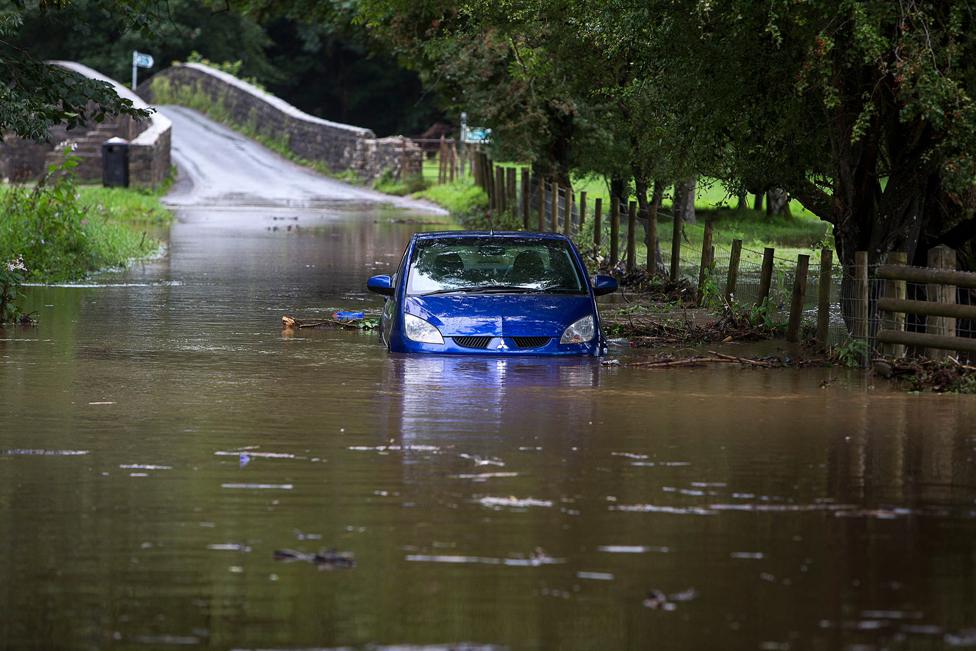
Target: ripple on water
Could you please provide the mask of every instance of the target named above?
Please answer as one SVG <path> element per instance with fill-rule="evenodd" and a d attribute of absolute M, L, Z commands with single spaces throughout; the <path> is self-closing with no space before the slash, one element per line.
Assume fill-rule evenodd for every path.
<path fill-rule="evenodd" d="M 608 553 L 627 554 L 660 553 L 670 553 L 670 548 L 665 546 L 622 545 L 602 545 L 597 548 L 597 551 Z"/>
<path fill-rule="evenodd" d="M 277 484 L 255 483 L 224 483 L 220 486 L 225 489 L 267 490 L 293 490 L 293 484 Z"/>
<path fill-rule="evenodd" d="M 505 497 L 486 496 L 478 500 L 481 505 L 490 508 L 500 509 L 501 508 L 517 508 L 540 507 L 552 507 L 553 503 L 551 500 L 542 500 L 531 497 L 523 498 L 518 498 L 513 496 Z"/>
<path fill-rule="evenodd" d="M 565 559 L 552 558 L 542 553 L 536 553 L 527 557 L 488 557 L 457 555 L 436 555 L 410 554 L 405 557 L 405 561 L 456 564 L 474 564 L 519 567 L 536 567 L 564 563 Z"/>

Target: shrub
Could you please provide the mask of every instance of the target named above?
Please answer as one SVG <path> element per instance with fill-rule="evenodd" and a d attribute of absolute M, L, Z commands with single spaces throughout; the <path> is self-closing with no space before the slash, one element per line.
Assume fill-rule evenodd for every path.
<path fill-rule="evenodd" d="M 112 218 L 113 208 L 98 202 L 85 202 L 80 197 L 73 174 L 79 160 L 66 150 L 65 160 L 59 165 L 50 167 L 48 174 L 34 186 L 18 185 L 5 188 L 0 203 L 0 260 L 22 259 L 26 269 L 25 276 L 37 281 L 60 281 L 77 279 L 92 271 L 107 267 L 124 266 L 129 259 L 149 255 L 157 249 L 157 244 L 151 239 L 119 223 Z"/>

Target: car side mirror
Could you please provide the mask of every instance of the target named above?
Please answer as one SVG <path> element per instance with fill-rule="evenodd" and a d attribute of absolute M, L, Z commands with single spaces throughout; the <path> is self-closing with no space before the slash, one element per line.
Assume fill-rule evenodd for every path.
<path fill-rule="evenodd" d="M 369 278 L 367 282 L 367 289 L 375 293 L 386 296 L 392 296 L 394 293 L 394 289 L 390 275 L 378 275 Z"/>
<path fill-rule="evenodd" d="M 612 293 L 618 289 L 618 283 L 613 277 L 606 275 L 597 275 L 593 281 L 593 291 L 596 296 L 600 296 Z"/>

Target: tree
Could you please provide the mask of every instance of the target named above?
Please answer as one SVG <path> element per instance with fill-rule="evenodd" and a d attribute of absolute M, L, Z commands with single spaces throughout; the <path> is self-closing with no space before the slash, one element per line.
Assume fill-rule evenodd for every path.
<path fill-rule="evenodd" d="M 129 100 L 119 97 L 110 85 L 46 63 L 15 43 L 16 36 L 23 23 L 25 9 L 22 3 L 0 5 L 0 134 L 11 133 L 27 139 L 43 140 L 52 126 L 64 123 L 70 128 L 92 121 L 101 122 L 107 114 L 122 114 L 141 119 L 149 116 L 148 111 L 134 108 Z M 41 2 L 37 10 L 53 13 L 69 3 L 65 1 L 56 3 Z M 135 3 L 118 3 L 125 9 L 134 10 Z"/>
<path fill-rule="evenodd" d="M 924 257 L 924 249 L 939 241 L 959 245 L 976 233 L 972 200 L 976 166 L 976 117 L 971 96 L 976 87 L 976 35 L 971 3 L 961 0 L 890 2 L 886 0 L 699 3 L 690 0 L 674 10 L 669 34 L 687 36 L 683 41 L 666 36 L 648 44 L 645 54 L 687 73 L 708 71 L 712 92 L 692 95 L 687 84 L 672 87 L 666 99 L 727 151 L 730 177 L 744 185 L 757 178 L 788 193 L 832 225 L 841 262 L 852 265 L 855 250 L 867 250 L 874 261 L 892 250 L 907 250 L 912 257 Z"/>

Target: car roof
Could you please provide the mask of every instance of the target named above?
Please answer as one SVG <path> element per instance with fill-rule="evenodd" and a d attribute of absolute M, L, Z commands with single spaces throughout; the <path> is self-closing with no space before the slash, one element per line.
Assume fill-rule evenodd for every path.
<path fill-rule="evenodd" d="M 568 242 L 569 238 L 562 234 L 545 232 L 519 231 L 436 231 L 432 232 L 415 233 L 413 237 L 414 240 L 441 239 L 452 239 L 472 237 L 511 238 L 546 240 L 563 240 Z"/>

